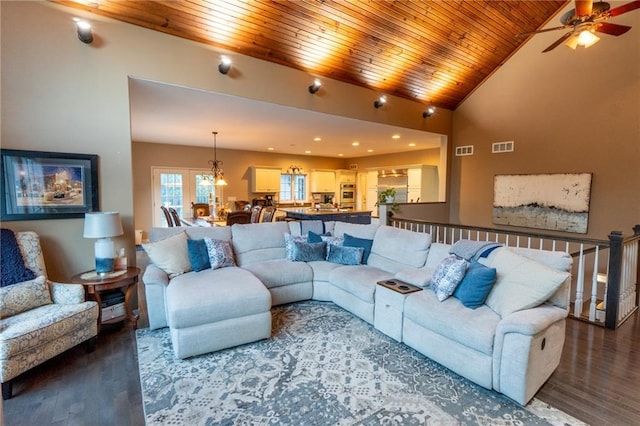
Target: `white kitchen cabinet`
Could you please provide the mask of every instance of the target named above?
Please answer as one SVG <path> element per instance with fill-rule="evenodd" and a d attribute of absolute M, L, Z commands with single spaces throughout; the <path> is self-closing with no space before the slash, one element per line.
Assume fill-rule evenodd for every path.
<path fill-rule="evenodd" d="M 256 193 L 279 193 L 280 189 L 281 169 L 273 167 L 251 167 L 251 192 Z"/>
<path fill-rule="evenodd" d="M 375 188 L 377 191 L 378 181 L 378 171 L 373 170 L 375 171 L 371 171 L 367 172 L 367 188 Z"/>
<path fill-rule="evenodd" d="M 336 173 L 336 178 L 338 185 L 343 183 L 354 184 L 356 183 L 356 174 L 358 174 L 354 171 L 348 170 L 337 170 Z"/>
<path fill-rule="evenodd" d="M 408 169 L 408 187 L 407 200 L 417 202 L 438 202 L 439 186 L 437 166 L 424 165 L 419 167 L 412 167 Z"/>
<path fill-rule="evenodd" d="M 336 175 L 334 171 L 324 170 L 313 170 L 310 175 L 311 179 L 311 192 L 325 192 L 335 193 L 336 189 Z"/>

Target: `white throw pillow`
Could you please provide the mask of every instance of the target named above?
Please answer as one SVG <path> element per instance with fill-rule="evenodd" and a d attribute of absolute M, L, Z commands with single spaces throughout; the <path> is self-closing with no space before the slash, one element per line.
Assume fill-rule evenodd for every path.
<path fill-rule="evenodd" d="M 192 270 L 188 252 L 187 240 L 188 238 L 185 231 L 162 240 L 141 244 L 153 263 L 168 274 L 170 278 L 188 272 Z"/>
<path fill-rule="evenodd" d="M 507 248 L 503 247 L 494 250 L 489 260 L 490 266 L 497 270 L 497 279 L 485 302 L 490 308 L 503 317 L 514 312 L 538 306 L 550 298 L 570 275 L 569 273 L 556 270 L 538 262 L 517 254 Z"/>

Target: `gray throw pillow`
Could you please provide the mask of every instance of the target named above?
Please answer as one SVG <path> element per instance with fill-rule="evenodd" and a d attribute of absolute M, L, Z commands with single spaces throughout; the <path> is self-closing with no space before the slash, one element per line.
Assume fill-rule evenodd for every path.
<path fill-rule="evenodd" d="M 360 247 L 348 247 L 330 244 L 329 244 L 328 248 L 329 248 L 327 259 L 329 262 L 347 265 L 357 265 L 361 263 L 364 252 L 364 248 Z"/>
<path fill-rule="evenodd" d="M 292 250 L 292 256 L 291 260 L 296 261 L 302 261 L 304 262 L 325 260 L 326 250 L 326 242 L 312 243 L 307 243 L 295 241 L 294 240 Z"/>

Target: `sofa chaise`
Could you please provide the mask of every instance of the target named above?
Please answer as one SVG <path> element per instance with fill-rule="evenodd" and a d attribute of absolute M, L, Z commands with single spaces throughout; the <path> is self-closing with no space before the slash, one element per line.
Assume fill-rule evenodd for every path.
<path fill-rule="evenodd" d="M 270 306 L 312 299 L 332 302 L 392 337 L 481 386 L 501 392 L 521 404 L 526 404 L 558 366 L 563 346 L 572 258 L 564 252 L 493 247 L 472 263 L 451 254 L 452 246 L 432 242 L 430 235 L 386 226 L 327 222 L 323 224 L 325 233 L 322 258 L 299 261 L 291 256 L 292 247 L 318 251 L 316 244 L 307 242 L 300 221 L 234 225 L 216 228 L 152 228 L 149 243 L 144 245 L 152 261 L 143 275 L 151 329 L 170 327 L 175 357 L 184 358 L 270 337 Z M 481 302 L 469 308 L 465 296 L 450 288 L 448 297 L 441 297 L 442 283 L 448 284 L 452 263 L 464 274 L 463 285 L 472 268 L 493 271 L 494 281 Z M 226 241 L 233 251 L 234 265 L 215 269 L 191 270 L 194 253 L 191 249 L 199 239 Z M 331 260 L 336 246 L 345 245 L 348 239 L 364 263 Z M 394 280 L 420 287 L 422 291 L 400 294 L 378 284 Z M 181 258 L 181 267 L 176 267 L 176 258 Z"/>

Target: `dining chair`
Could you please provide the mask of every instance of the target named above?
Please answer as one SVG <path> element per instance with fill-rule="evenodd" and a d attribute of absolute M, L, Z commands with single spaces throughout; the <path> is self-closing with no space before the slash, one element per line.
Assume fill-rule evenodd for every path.
<path fill-rule="evenodd" d="M 250 210 L 251 204 L 247 201 L 242 200 L 238 200 L 234 202 L 234 211 L 245 211 Z M 247 204 L 249 207 L 249 209 L 246 208 Z"/>
<path fill-rule="evenodd" d="M 161 209 L 163 213 L 168 227 L 173 227 L 174 225 L 174 223 L 170 214 L 168 210 L 165 206 L 160 206 Z"/>
<path fill-rule="evenodd" d="M 276 208 L 273 206 L 267 206 L 262 209 L 263 211 L 262 215 L 261 222 L 272 222 L 275 214 Z"/>
<path fill-rule="evenodd" d="M 262 207 L 263 206 L 257 205 L 251 209 L 251 214 L 250 223 L 258 223 L 260 218 Z"/>
<path fill-rule="evenodd" d="M 251 223 L 251 213 L 247 211 L 237 211 L 233 212 L 229 212 L 227 215 L 226 222 L 227 227 L 237 223 L 240 224 L 246 224 Z"/>
<path fill-rule="evenodd" d="M 174 226 L 178 227 L 182 226 L 182 223 L 178 214 L 175 208 L 171 207 L 169 207 L 168 210 L 173 221 Z"/>
<path fill-rule="evenodd" d="M 200 217 L 206 216 L 210 216 L 210 209 L 209 204 L 205 203 L 197 203 L 191 202 L 192 216 L 193 219 L 196 219 Z"/>

